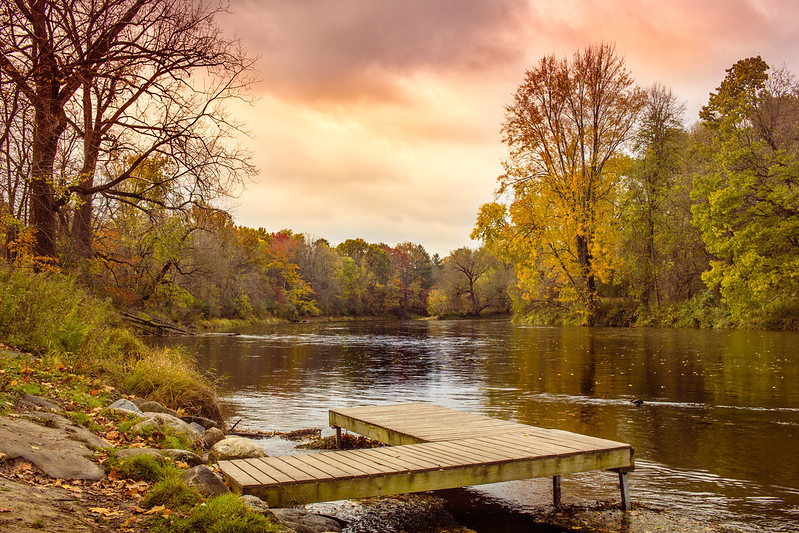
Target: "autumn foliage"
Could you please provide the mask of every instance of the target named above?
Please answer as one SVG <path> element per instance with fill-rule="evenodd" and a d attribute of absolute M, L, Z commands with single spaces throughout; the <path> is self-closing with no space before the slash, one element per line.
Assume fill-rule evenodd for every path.
<path fill-rule="evenodd" d="M 481 206 L 472 237 L 481 239 L 489 250 L 515 265 L 519 288 L 513 292 L 516 311 L 535 320 L 596 324 L 744 325 L 766 327 L 799 327 L 799 261 L 799 134 L 799 84 L 789 71 L 771 69 L 760 57 L 741 60 L 731 68 L 700 114 L 700 120 L 690 131 L 682 124 L 684 108 L 668 89 L 658 85 L 645 90 L 639 89 L 612 46 L 602 43 L 575 53 L 571 60 L 545 56 L 526 76 L 507 109 L 501 132 L 508 150 L 495 201 Z"/>

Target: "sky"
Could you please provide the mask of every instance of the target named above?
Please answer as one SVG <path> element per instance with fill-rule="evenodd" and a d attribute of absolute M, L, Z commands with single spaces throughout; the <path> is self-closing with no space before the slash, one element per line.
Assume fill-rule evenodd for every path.
<path fill-rule="evenodd" d="M 724 77 L 726 69 L 740 59 L 760 55 L 771 67 L 786 67 L 799 75 L 799 0 L 418 0 L 231 0 L 231 13 L 218 20 L 225 31 L 237 36 L 251 55 L 258 57 L 253 105 L 234 104 L 230 111 L 245 123 L 250 135 L 241 142 L 251 150 L 259 172 L 230 207 L 238 225 L 277 231 L 285 228 L 327 239 L 333 246 L 351 237 L 391 245 L 411 241 L 442 257 L 459 247 L 480 245 L 469 238 L 480 206 L 493 200 L 505 150 L 499 131 L 506 107 L 528 70 L 543 56 L 571 57 L 574 52 L 600 42 L 612 43 L 639 85 L 663 84 L 686 104 L 685 124 L 695 123 L 697 112 Z"/>

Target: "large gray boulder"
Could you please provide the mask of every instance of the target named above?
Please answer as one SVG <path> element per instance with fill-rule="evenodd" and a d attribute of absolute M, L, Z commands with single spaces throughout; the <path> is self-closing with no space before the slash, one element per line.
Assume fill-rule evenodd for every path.
<path fill-rule="evenodd" d="M 192 467 L 204 464 L 202 457 L 190 451 L 178 449 L 165 449 L 160 451 L 164 456 L 168 457 L 174 461 L 179 461 L 187 464 Z"/>
<path fill-rule="evenodd" d="M 146 456 L 151 457 L 161 464 L 166 464 L 167 461 L 161 451 L 153 448 L 143 447 L 145 448 L 130 448 L 119 450 L 116 453 L 117 458 L 121 460 L 125 460 L 140 456 Z"/>
<path fill-rule="evenodd" d="M 47 399 L 37 395 L 25 394 L 19 401 L 20 405 L 33 408 L 34 409 L 42 409 L 53 412 L 60 410 L 58 406 Z"/>
<path fill-rule="evenodd" d="M 67 427 L 79 431 L 75 426 L 52 427 L 45 426 L 30 420 L 14 418 L 0 417 L 0 453 L 10 457 L 19 457 L 33 464 L 50 477 L 62 479 L 76 479 L 97 481 L 105 477 L 103 468 L 88 459 L 93 453 L 86 443 L 75 438 L 76 433 L 67 431 Z"/>
<path fill-rule="evenodd" d="M 225 434 L 221 430 L 217 428 L 209 428 L 201 435 L 196 444 L 205 449 L 210 449 L 214 445 L 225 438 Z"/>
<path fill-rule="evenodd" d="M 196 416 L 189 416 L 182 416 L 181 419 L 188 423 L 195 423 L 203 427 L 205 430 L 218 427 L 218 423 L 213 420 L 204 417 Z"/>
<path fill-rule="evenodd" d="M 304 510 L 292 508 L 276 508 L 271 510 L 281 523 L 287 526 L 297 533 L 312 533 L 341 532 L 341 525 L 335 520 L 308 512 Z"/>
<path fill-rule="evenodd" d="M 208 457 L 211 462 L 216 462 L 222 460 L 245 459 L 263 457 L 266 455 L 263 449 L 251 439 L 240 437 L 228 437 L 213 445 L 209 451 Z"/>
<path fill-rule="evenodd" d="M 223 482 L 211 469 L 204 465 L 199 465 L 183 472 L 179 478 L 186 484 L 194 488 L 199 492 L 206 497 L 212 497 L 222 495 L 230 492 L 229 488 Z"/>
<path fill-rule="evenodd" d="M 262 514 L 273 519 L 276 523 L 278 520 L 275 515 L 270 510 L 268 504 L 259 498 L 253 495 L 241 495 L 240 499 L 249 509 L 257 513 Z"/>
<path fill-rule="evenodd" d="M 91 448 L 100 449 L 112 448 L 112 444 L 97 435 L 85 427 L 76 425 L 68 418 L 52 413 L 40 412 L 30 413 L 30 418 L 48 427 L 55 428 L 63 431 L 66 438 L 81 442 Z"/>
<path fill-rule="evenodd" d="M 138 407 L 142 412 L 147 413 L 158 413 L 167 414 L 174 417 L 179 417 L 177 411 L 171 409 L 164 406 L 160 403 L 155 401 L 145 401 L 138 405 Z"/>
<path fill-rule="evenodd" d="M 108 408 L 114 410 L 119 411 L 123 413 L 130 414 L 142 415 L 142 412 L 136 404 L 129 400 L 122 398 L 124 399 L 119 399 L 112 403 Z"/>
<path fill-rule="evenodd" d="M 171 429 L 175 433 L 184 436 L 193 444 L 198 437 L 197 433 L 186 423 L 179 418 L 166 414 L 149 412 L 151 413 L 144 413 L 145 419 L 132 426 L 132 430 L 136 432 L 143 432 L 149 430 L 163 430 L 167 428 Z"/>

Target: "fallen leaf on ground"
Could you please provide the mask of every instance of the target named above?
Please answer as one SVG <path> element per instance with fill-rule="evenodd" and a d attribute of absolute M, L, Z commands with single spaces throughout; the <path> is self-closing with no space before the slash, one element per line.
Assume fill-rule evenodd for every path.
<path fill-rule="evenodd" d="M 145 512 L 145 514 L 150 515 L 161 513 L 165 511 L 166 511 L 166 507 L 163 505 L 158 505 L 160 506 L 155 506 L 153 507 L 149 510 Z"/>
<path fill-rule="evenodd" d="M 16 466 L 15 464 L 14 470 L 15 472 L 19 472 L 28 471 L 32 470 L 32 464 L 24 461 L 20 461 Z"/>
<path fill-rule="evenodd" d="M 107 517 L 112 517 L 119 516 L 123 514 L 121 511 L 108 509 L 108 508 L 97 507 L 88 508 L 90 512 L 97 513 Z"/>

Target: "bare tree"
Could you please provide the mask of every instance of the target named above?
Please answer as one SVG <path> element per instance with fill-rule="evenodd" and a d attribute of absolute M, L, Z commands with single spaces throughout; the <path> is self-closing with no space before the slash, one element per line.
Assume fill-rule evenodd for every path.
<path fill-rule="evenodd" d="M 30 141 L 32 133 L 32 111 L 27 101 L 13 85 L 0 83 L 0 175 L 3 179 L 0 183 L 0 203 L 10 216 L 23 222 L 26 217 L 27 180 L 25 178 L 29 175 L 30 161 L 29 152 L 26 148 Z"/>
<path fill-rule="evenodd" d="M 482 249 L 474 250 L 467 248 L 461 248 L 454 251 L 444 260 L 446 269 L 455 274 L 453 281 L 453 288 L 457 296 L 464 296 L 468 298 L 469 306 L 468 314 L 472 316 L 479 316 L 481 311 L 489 306 L 488 302 L 481 301 L 476 285 L 478 281 L 492 266 L 493 258 Z"/>
<path fill-rule="evenodd" d="M 144 195 L 161 184 L 135 191 L 122 185 L 134 175 L 136 168 L 153 155 L 167 155 L 172 161 L 172 190 L 182 189 L 181 204 L 200 201 L 200 197 L 219 190 L 215 185 L 238 178 L 251 170 L 246 155 L 222 141 L 236 126 L 228 121 L 218 103 L 237 94 L 246 84 L 245 76 L 252 65 L 236 42 L 223 37 L 213 20 L 223 7 L 204 0 L 103 0 L 13 0 L 0 13 L 0 74 L 4 84 L 12 84 L 27 100 L 34 111 L 30 177 L 31 222 L 36 232 L 36 255 L 55 258 L 59 213 L 73 193 L 81 197 L 72 232 L 86 254 L 89 248 L 93 198 L 98 194 L 124 202 Z M 56 157 L 66 129 L 73 128 L 82 142 L 82 162 L 79 172 L 64 182 L 57 180 Z M 98 180 L 98 164 L 103 156 L 122 170 L 112 175 L 106 165 L 104 175 Z"/>

